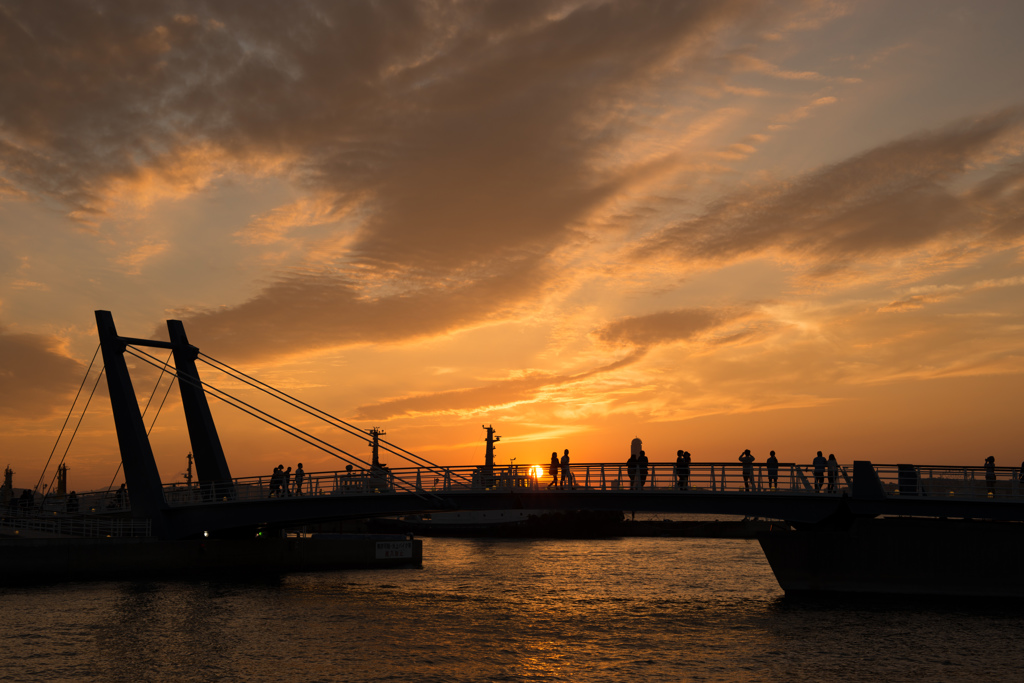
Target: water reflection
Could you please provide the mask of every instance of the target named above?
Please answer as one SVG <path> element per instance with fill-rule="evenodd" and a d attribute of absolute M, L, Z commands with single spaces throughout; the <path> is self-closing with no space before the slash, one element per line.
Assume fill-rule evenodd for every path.
<path fill-rule="evenodd" d="M 837 680 L 1014 678 L 1020 666 L 1015 643 L 1024 632 L 1020 610 L 974 604 L 844 600 L 794 601 L 783 597 L 756 544 L 742 540 L 656 539 L 508 541 L 426 539 L 424 569 L 291 575 L 275 582 L 172 582 L 83 584 L 6 590 L 1 594 L 9 627 L 0 631 L 0 670 L 14 680 L 103 680 L 518 681 Z"/>

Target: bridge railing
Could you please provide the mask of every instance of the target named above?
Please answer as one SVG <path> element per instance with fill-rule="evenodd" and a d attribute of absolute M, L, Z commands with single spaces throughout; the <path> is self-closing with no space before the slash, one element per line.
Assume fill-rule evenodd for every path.
<path fill-rule="evenodd" d="M 529 465 L 486 468 L 478 467 L 386 468 L 306 473 L 301 482 L 292 477 L 287 486 L 271 476 L 237 478 L 228 483 L 206 486 L 179 483 L 164 485 L 165 498 L 170 505 L 204 504 L 214 502 L 318 496 L 363 495 L 403 492 L 425 495 L 462 492 L 507 491 L 550 491 L 570 489 L 582 491 L 616 491 L 635 490 L 639 492 L 661 493 L 685 491 L 704 492 L 758 492 L 783 491 L 792 494 L 837 495 L 850 486 L 849 467 L 841 467 L 831 482 L 826 472 L 817 480 L 812 467 L 788 463 L 771 470 L 763 463 L 753 465 L 746 472 L 740 463 L 692 463 L 687 473 L 676 468 L 675 463 L 650 463 L 645 473 L 638 469 L 631 478 L 629 469 L 622 463 L 586 463 L 570 465 L 568 481 L 562 482 L 562 469 L 553 480 L 546 465 Z"/>
<path fill-rule="evenodd" d="M 409 492 L 423 495 L 474 491 L 547 491 L 571 489 L 582 491 L 632 491 L 658 493 L 687 491 L 708 493 L 781 492 L 791 495 L 840 495 L 852 486 L 852 465 L 840 465 L 834 473 L 801 464 L 783 463 L 772 469 L 764 463 L 755 463 L 746 468 L 740 463 L 692 463 L 686 470 L 671 463 L 649 463 L 646 474 L 639 468 L 633 472 L 622 463 L 587 463 L 570 465 L 568 480 L 563 482 L 561 469 L 553 479 L 546 466 L 534 465 L 486 468 L 478 467 L 386 468 L 306 473 L 301 482 L 293 478 L 285 487 L 269 476 L 239 478 L 213 487 L 178 484 L 164 486 L 165 499 L 172 505 L 309 496 L 370 495 L 384 493 Z M 986 479 L 985 468 L 936 466 L 878 465 L 874 466 L 887 496 L 947 496 L 973 498 L 998 497 L 1024 497 L 1024 486 L 1020 481 L 1020 469 L 996 468 L 993 480 Z"/>
<path fill-rule="evenodd" d="M 236 478 L 230 482 L 208 486 L 177 483 L 164 486 L 165 500 L 172 505 L 202 504 L 214 502 L 266 499 L 279 499 L 306 496 L 368 495 L 400 492 L 426 494 L 438 491 L 475 490 L 529 490 L 538 488 L 536 477 L 526 472 L 525 468 L 493 468 L 489 473 L 480 467 L 372 468 L 306 473 L 301 480 L 293 477 L 286 482 L 271 476 Z"/>
<path fill-rule="evenodd" d="M 1022 470 L 1018 468 L 1004 467 L 988 469 L 981 467 L 875 464 L 874 468 L 879 477 L 885 494 L 890 497 L 907 496 L 977 499 L 1024 499 L 1024 484 L 1021 480 Z"/>
<path fill-rule="evenodd" d="M 826 470 L 821 473 L 820 482 L 816 479 L 813 467 L 783 462 L 771 469 L 764 463 L 754 463 L 747 467 L 739 463 L 729 462 L 692 463 L 687 467 L 677 467 L 674 462 L 662 463 L 648 463 L 646 472 L 640 468 L 631 468 L 621 463 L 606 463 L 570 465 L 571 475 L 568 486 L 562 482 L 561 472 L 553 479 L 547 471 L 541 478 L 546 488 L 574 488 L 588 490 L 633 490 L 641 492 L 765 492 L 782 491 L 793 494 L 838 494 L 850 486 L 852 467 L 842 465 L 831 479 Z"/>
<path fill-rule="evenodd" d="M 151 522 L 147 519 L 136 519 L 122 515 L 113 515 L 73 514 L 53 512 L 47 513 L 38 509 L 32 511 L 15 514 L 0 514 L 0 527 L 9 533 L 25 531 L 57 536 L 90 537 L 147 537 L 151 535 Z"/>
<path fill-rule="evenodd" d="M 639 469 L 633 472 L 623 463 L 586 463 L 570 465 L 568 481 L 563 482 L 561 467 L 553 479 L 547 465 L 493 467 L 489 471 L 482 467 L 373 468 L 307 473 L 300 482 L 293 477 L 286 488 L 269 476 L 244 477 L 213 486 L 179 483 L 164 485 L 164 496 L 170 506 L 251 500 L 270 500 L 309 496 L 348 496 L 406 492 L 426 496 L 463 492 L 555 491 L 570 489 L 577 491 L 632 491 L 654 495 L 670 493 L 782 493 L 787 495 L 838 496 L 851 489 L 853 466 L 841 464 L 831 477 L 827 469 L 816 471 L 812 465 L 781 463 L 773 470 L 764 463 L 753 463 L 748 469 L 736 462 L 711 462 L 691 463 L 688 469 L 677 468 L 674 462 L 649 463 L 646 475 Z M 974 499 L 1024 499 L 1024 485 L 1018 468 L 995 468 L 991 473 L 982 467 L 898 465 L 873 465 L 887 497 L 934 496 Z M 111 491 L 80 495 L 81 513 L 109 511 L 117 502 Z"/>

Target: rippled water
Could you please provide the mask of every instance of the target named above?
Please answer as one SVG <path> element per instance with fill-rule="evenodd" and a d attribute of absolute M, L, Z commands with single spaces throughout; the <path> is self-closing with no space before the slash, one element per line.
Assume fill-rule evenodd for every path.
<path fill-rule="evenodd" d="M 640 538 L 589 541 L 424 539 L 424 569 L 303 574 L 266 582 L 111 582 L 0 589 L 0 680 L 33 681 L 599 681 L 635 683 L 641 681 L 1024 680 L 1024 620 L 1021 603 L 872 600 L 795 601 L 784 598 L 756 542 L 706 539 Z"/>

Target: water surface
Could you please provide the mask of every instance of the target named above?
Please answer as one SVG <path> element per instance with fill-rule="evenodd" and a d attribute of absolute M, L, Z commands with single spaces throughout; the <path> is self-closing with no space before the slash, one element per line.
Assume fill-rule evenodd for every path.
<path fill-rule="evenodd" d="M 1020 603 L 879 599 L 793 601 L 784 597 L 755 541 L 703 539 L 638 538 L 582 541 L 547 540 L 425 539 L 423 569 L 298 574 L 266 581 L 103 582 L 0 589 L 4 625 L 0 630 L 0 681 L 604 681 L 618 683 L 645 681 L 1020 680 L 1024 675 L 1024 619 Z"/>

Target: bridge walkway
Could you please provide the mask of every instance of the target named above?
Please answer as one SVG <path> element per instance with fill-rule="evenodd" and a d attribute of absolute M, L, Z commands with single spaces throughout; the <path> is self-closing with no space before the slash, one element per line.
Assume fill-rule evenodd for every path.
<path fill-rule="evenodd" d="M 570 481 L 564 485 L 554 482 L 543 466 L 469 467 L 375 468 L 307 473 L 300 488 L 293 479 L 288 491 L 273 487 L 270 476 L 239 477 L 213 487 L 180 482 L 163 485 L 164 512 L 179 537 L 219 531 L 251 529 L 259 525 L 280 526 L 344 519 L 450 510 L 535 509 L 579 509 L 732 514 L 813 523 L 843 515 L 875 516 L 896 515 L 1024 521 L 1024 488 L 1017 468 L 996 468 L 989 479 L 984 468 L 940 466 L 876 465 L 863 461 L 841 467 L 831 490 L 826 472 L 819 491 L 812 466 L 780 463 L 777 482 L 769 482 L 767 465 L 755 464 L 746 483 L 740 463 L 692 463 L 684 488 L 673 463 L 651 463 L 642 487 L 639 476 L 631 483 L 625 465 L 617 463 L 572 464 Z M 126 527 L 127 521 L 98 522 L 94 520 L 126 517 L 131 508 L 120 506 L 112 491 L 80 493 L 75 514 L 68 513 L 66 500 L 50 496 L 33 511 L 9 509 L 0 522 L 0 526 L 15 528 L 76 527 L 104 530 L 115 535 L 144 535 L 150 527 L 141 519 Z"/>

